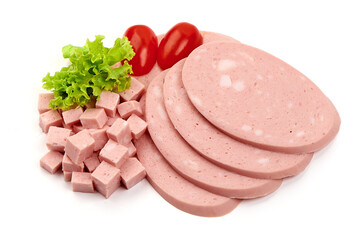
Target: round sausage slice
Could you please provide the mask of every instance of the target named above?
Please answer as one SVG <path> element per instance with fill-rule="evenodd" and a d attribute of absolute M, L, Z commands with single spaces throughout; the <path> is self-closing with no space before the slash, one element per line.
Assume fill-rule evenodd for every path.
<path fill-rule="evenodd" d="M 304 170 L 312 158 L 313 154 L 290 154 L 267 151 L 240 142 L 230 137 L 217 129 L 202 116 L 191 103 L 187 95 L 182 82 L 182 69 L 185 59 L 173 66 L 166 75 L 164 86 L 164 99 L 167 112 L 170 119 L 174 126 L 184 139 L 196 150 L 202 155 L 215 164 L 248 177 L 259 178 L 278 179 L 295 175 Z"/>
<path fill-rule="evenodd" d="M 243 44 L 230 42 L 214 42 L 200 46 L 191 53 L 185 62 L 182 74 L 183 84 L 192 103 L 203 116 L 220 129 L 231 136 L 243 141 L 268 150 L 296 153 L 314 152 L 326 146 L 337 134 L 340 124 L 340 116 L 331 102 L 314 83 L 294 68 L 275 57 L 263 51 Z"/>
<path fill-rule="evenodd" d="M 211 217 L 216 217 L 224 215 L 232 211 L 240 202 L 240 200 L 228 198 L 211 193 L 203 189 L 198 187 L 186 180 L 172 169 L 155 146 L 147 132 L 141 138 L 134 142 L 137 149 L 137 155 L 140 161 L 146 170 L 147 174 L 147 179 L 153 187 L 164 199 L 177 208 L 188 213 L 200 216 Z"/>
<path fill-rule="evenodd" d="M 276 190 L 280 185 L 283 180 L 272 180 L 258 179 L 246 177 L 224 169 L 215 165 L 198 154 L 180 135 L 173 126 L 166 112 L 163 99 L 163 83 L 165 76 L 168 71 L 164 71 L 150 83 L 146 95 L 145 113 L 149 132 L 156 146 L 164 157 L 175 170 L 186 179 L 196 185 L 206 190 L 226 197 L 243 198 L 253 198 L 266 195 Z"/>

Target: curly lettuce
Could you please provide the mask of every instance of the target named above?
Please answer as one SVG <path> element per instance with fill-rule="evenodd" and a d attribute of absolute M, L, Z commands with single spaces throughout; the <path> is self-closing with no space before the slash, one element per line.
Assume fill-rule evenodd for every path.
<path fill-rule="evenodd" d="M 135 54 L 129 40 L 125 37 L 116 39 L 113 48 L 108 48 L 104 47 L 102 41 L 105 36 L 98 35 L 92 43 L 88 38 L 84 47 L 80 47 L 69 45 L 62 48 L 63 58 L 68 58 L 72 64 L 63 68 L 52 76 L 48 73 L 42 80 L 44 89 L 52 91 L 55 97 L 50 101 L 49 106 L 53 109 L 61 109 L 66 110 L 75 106 L 84 106 L 94 98 L 98 99 L 102 90 L 115 91 L 123 91 L 129 88 L 131 79 L 129 75 L 133 73 L 132 68 L 128 61 L 132 59 Z M 118 67 L 115 68 L 111 66 L 121 61 L 123 63 Z"/>

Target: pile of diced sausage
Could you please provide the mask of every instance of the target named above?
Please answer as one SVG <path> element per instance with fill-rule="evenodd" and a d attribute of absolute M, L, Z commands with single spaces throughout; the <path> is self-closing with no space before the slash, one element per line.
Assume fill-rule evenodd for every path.
<path fill-rule="evenodd" d="M 143 111 L 138 101 L 146 89 L 143 84 L 135 78 L 131 78 L 131 88 L 120 93 L 106 91 L 102 92 L 99 99 L 92 101 L 84 107 L 78 107 L 65 111 L 49 109 L 49 101 L 54 98 L 53 93 L 43 93 L 39 94 L 38 110 L 40 115 L 39 124 L 43 132 L 47 134 L 46 145 L 49 150 L 40 160 L 40 166 L 52 174 L 62 170 L 65 181 L 71 181 L 73 191 L 91 193 L 97 191 L 107 198 L 122 185 L 128 190 L 146 177 L 145 169 L 136 157 L 136 149 L 132 141 L 141 137 L 147 128 L 147 123 L 142 119 Z"/>

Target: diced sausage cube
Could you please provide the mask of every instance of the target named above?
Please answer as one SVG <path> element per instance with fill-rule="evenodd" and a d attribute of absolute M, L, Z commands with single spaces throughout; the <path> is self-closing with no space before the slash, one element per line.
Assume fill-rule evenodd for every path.
<path fill-rule="evenodd" d="M 130 88 L 122 92 L 120 92 L 121 99 L 124 101 L 137 100 L 139 100 L 142 95 L 145 91 L 145 86 L 139 81 L 136 78 L 132 77 L 131 79 L 131 83 Z"/>
<path fill-rule="evenodd" d="M 145 132 L 147 128 L 147 123 L 138 116 L 134 114 L 132 114 L 127 121 L 129 125 L 133 139 L 139 139 Z"/>
<path fill-rule="evenodd" d="M 68 154 L 64 154 L 62 162 L 62 170 L 68 172 L 84 172 L 84 163 L 76 164 L 72 161 L 71 160 L 67 155 Z"/>
<path fill-rule="evenodd" d="M 129 117 L 133 114 L 135 114 L 139 116 L 142 116 L 143 112 L 139 102 L 137 101 L 131 100 L 131 101 L 120 103 L 117 108 L 120 115 L 123 119 L 127 119 Z"/>
<path fill-rule="evenodd" d="M 70 159 L 75 163 L 79 165 L 80 164 L 93 153 L 93 150 L 95 145 L 95 141 L 90 135 L 88 130 L 84 130 L 72 136 L 68 137 L 65 146 L 65 152 Z"/>
<path fill-rule="evenodd" d="M 63 171 L 64 178 L 65 182 L 70 182 L 71 181 L 72 173 L 73 172 L 67 171 Z"/>
<path fill-rule="evenodd" d="M 62 118 L 58 111 L 54 110 L 50 110 L 41 114 L 40 113 L 39 121 L 39 125 L 43 132 L 48 133 L 49 127 L 52 126 L 56 126 L 61 127 L 62 125 Z"/>
<path fill-rule="evenodd" d="M 107 129 L 107 134 L 109 138 L 121 144 L 126 145 L 130 142 L 132 138 L 130 128 L 128 123 L 124 120 L 120 118 L 114 122 L 112 126 Z"/>
<path fill-rule="evenodd" d="M 88 172 L 92 173 L 95 169 L 99 166 L 100 162 L 97 156 L 92 156 L 84 160 L 84 164 Z"/>
<path fill-rule="evenodd" d="M 98 101 L 97 99 L 96 105 L 95 103 L 96 108 L 103 108 L 105 111 L 108 117 L 114 117 L 116 112 L 116 109 L 120 101 L 120 97 L 118 93 L 116 93 L 109 91 L 102 91 L 100 95 L 100 99 Z"/>
<path fill-rule="evenodd" d="M 120 170 L 121 172 L 121 180 L 125 187 L 128 189 L 132 188 L 135 185 L 145 178 L 146 174 L 145 168 L 142 165 L 138 160 L 137 158 L 130 158 L 121 166 Z"/>
<path fill-rule="evenodd" d="M 130 143 L 127 145 L 126 146 L 128 149 L 129 157 L 131 157 L 135 156 L 137 151 L 136 148 L 132 142 L 131 140 Z"/>
<path fill-rule="evenodd" d="M 81 123 L 84 128 L 101 128 L 104 126 L 108 119 L 104 109 L 90 108 L 89 108 L 84 111 L 84 112 L 80 117 L 80 119 Z"/>
<path fill-rule="evenodd" d="M 128 148 L 110 139 L 106 144 L 99 154 L 99 158 L 103 161 L 105 161 L 114 166 L 118 168 L 120 168 L 123 163 L 129 158 Z"/>
<path fill-rule="evenodd" d="M 63 118 L 65 125 L 70 126 L 71 126 L 80 122 L 80 117 L 83 113 L 84 112 L 82 108 L 81 107 L 77 107 L 77 108 L 64 111 L 62 113 Z"/>
<path fill-rule="evenodd" d="M 62 160 L 64 155 L 56 151 L 49 151 L 48 153 L 43 156 L 40 160 L 40 166 L 52 174 L 56 173 L 61 167 Z"/>
<path fill-rule="evenodd" d="M 41 114 L 50 110 L 49 103 L 54 97 L 53 93 L 41 93 L 39 94 L 38 103 L 38 112 Z"/>
<path fill-rule="evenodd" d="M 50 126 L 46 140 L 46 146 L 47 146 L 49 150 L 59 151 L 60 152 L 64 152 L 65 147 L 66 139 L 73 134 L 72 131 L 72 130 L 59 127 L 51 126 Z"/>
<path fill-rule="evenodd" d="M 76 192 L 93 193 L 94 191 L 94 187 L 91 176 L 91 173 L 85 172 L 74 172 L 73 171 L 71 180 L 72 186 L 73 191 Z"/>
<path fill-rule="evenodd" d="M 109 127 L 105 125 L 103 128 L 97 129 L 89 129 L 89 131 L 90 135 L 94 138 L 95 142 L 94 151 L 98 151 L 98 150 L 102 149 L 108 140 L 108 137 L 106 131 L 108 128 Z"/>
<path fill-rule="evenodd" d="M 103 161 L 95 170 L 91 175 L 95 188 L 95 189 L 107 198 L 120 186 L 120 169 L 117 168 L 111 165 L 105 161 Z"/>

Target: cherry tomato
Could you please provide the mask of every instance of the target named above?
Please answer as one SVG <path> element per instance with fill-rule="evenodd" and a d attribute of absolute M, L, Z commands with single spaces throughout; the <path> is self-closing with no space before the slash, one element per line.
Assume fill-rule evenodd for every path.
<path fill-rule="evenodd" d="M 188 56 L 192 51 L 203 43 L 203 38 L 201 34 L 197 28 L 193 25 L 185 22 L 182 22 L 177 24 L 169 30 L 161 41 L 159 46 L 157 58 L 158 65 L 163 69 L 167 69 L 174 65 L 178 61 Z"/>
<path fill-rule="evenodd" d="M 133 75 L 138 76 L 144 75 L 150 72 L 156 62 L 158 47 L 158 41 L 157 37 L 153 31 L 148 27 L 144 25 L 134 25 L 126 30 L 124 34 L 130 41 L 135 53 L 135 55 L 130 62 L 128 63 L 132 65 Z"/>

